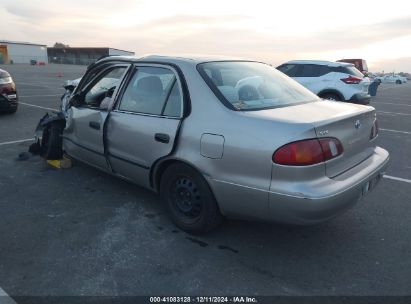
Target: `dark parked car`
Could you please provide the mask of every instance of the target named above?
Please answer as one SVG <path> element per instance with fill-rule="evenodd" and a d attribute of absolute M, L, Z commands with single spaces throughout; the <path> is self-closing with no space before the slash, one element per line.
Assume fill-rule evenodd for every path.
<path fill-rule="evenodd" d="M 18 97 L 15 84 L 12 78 L 8 72 L 4 70 L 0 69 L 0 112 L 14 113 L 17 109 L 18 105 Z"/>

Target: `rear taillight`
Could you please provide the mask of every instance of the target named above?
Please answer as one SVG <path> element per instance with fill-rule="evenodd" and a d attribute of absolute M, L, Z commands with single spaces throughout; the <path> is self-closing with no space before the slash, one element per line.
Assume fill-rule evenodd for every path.
<path fill-rule="evenodd" d="M 342 154 L 343 150 L 342 144 L 341 143 L 338 139 L 334 138 L 320 138 L 319 141 L 321 145 L 323 151 L 324 157 L 324 161 L 332 159 Z"/>
<path fill-rule="evenodd" d="M 378 121 L 379 120 L 375 119 L 373 126 L 371 130 L 370 139 L 373 139 L 377 137 L 379 129 L 378 125 Z"/>
<path fill-rule="evenodd" d="M 362 80 L 363 79 L 350 75 L 348 77 L 340 79 L 342 81 L 347 84 L 359 84 Z"/>
<path fill-rule="evenodd" d="M 273 162 L 280 165 L 299 166 L 304 166 L 311 165 L 323 162 L 336 157 L 343 153 L 343 149 L 341 144 L 336 138 L 322 138 L 320 139 L 311 139 L 293 142 L 285 145 L 276 150 L 272 157 Z"/>

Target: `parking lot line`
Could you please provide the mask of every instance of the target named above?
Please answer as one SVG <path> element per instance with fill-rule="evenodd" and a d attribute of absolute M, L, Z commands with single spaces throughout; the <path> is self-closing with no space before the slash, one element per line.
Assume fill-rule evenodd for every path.
<path fill-rule="evenodd" d="M 26 103 L 20 102 L 18 103 L 20 104 L 32 107 L 44 109 L 54 111 L 58 111 L 58 109 L 51 108 L 45 107 L 40 106 Z"/>
<path fill-rule="evenodd" d="M 377 113 L 379 113 L 391 115 L 398 115 L 411 116 L 411 114 L 403 113 L 391 112 L 381 111 L 377 111 Z"/>
<path fill-rule="evenodd" d="M 22 85 L 31 86 L 45 88 L 54 88 L 56 87 L 52 87 L 45 85 L 39 84 L 35 84 L 20 82 L 17 83 L 20 85 Z"/>
<path fill-rule="evenodd" d="M 392 100 L 404 100 L 404 98 L 390 97 L 377 97 L 379 98 L 375 101 L 371 101 L 374 102 L 378 102 L 378 99 L 383 98 L 384 98 L 385 101 L 387 99 L 391 101 Z"/>
<path fill-rule="evenodd" d="M 382 102 L 374 102 L 372 103 L 383 104 L 389 104 L 393 105 L 406 106 L 411 106 L 410 104 L 404 104 L 396 103 Z"/>
<path fill-rule="evenodd" d="M 19 98 L 24 98 L 39 97 L 49 97 L 60 96 L 63 94 L 51 94 L 47 95 L 25 95 L 23 96 L 19 95 Z"/>
<path fill-rule="evenodd" d="M 382 91 L 388 90 L 395 89 L 399 88 L 399 86 L 391 86 L 389 87 L 380 88 L 377 90 Z"/>
<path fill-rule="evenodd" d="M 399 181 L 405 182 L 407 183 L 411 183 L 411 180 L 410 179 L 406 179 L 392 176 L 386 175 L 385 175 L 382 177 L 389 179 Z"/>
<path fill-rule="evenodd" d="M 25 139 L 13 141 L 6 142 L 0 143 L 0 146 L 5 145 L 13 144 L 18 143 L 30 141 L 31 141 L 35 138 L 28 138 L 30 139 Z"/>
<path fill-rule="evenodd" d="M 17 304 L 4 290 L 0 287 L 0 304 Z"/>
<path fill-rule="evenodd" d="M 411 132 L 406 131 L 394 130 L 390 129 L 386 129 L 380 128 L 379 130 L 390 132 L 398 133 L 407 134 L 411 134 Z"/>

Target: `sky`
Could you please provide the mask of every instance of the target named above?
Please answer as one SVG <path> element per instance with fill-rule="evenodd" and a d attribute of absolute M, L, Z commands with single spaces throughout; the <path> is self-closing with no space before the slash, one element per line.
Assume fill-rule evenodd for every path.
<path fill-rule="evenodd" d="M 0 40 L 22 41 L 52 45 L 57 41 L 75 47 L 110 47 L 132 51 L 138 56 L 150 54 L 167 55 L 218 55 L 262 61 L 275 65 L 294 59 L 314 59 L 335 61 L 344 58 L 366 58 L 370 70 L 376 72 L 382 71 L 411 72 L 411 2 L 402 0 L 389 1 L 365 0 L 326 1 L 322 0 L 299 1 L 227 0 L 85 0 L 58 1 L 53 0 L 0 0 L 0 19 L 2 23 L 0 30 Z"/>

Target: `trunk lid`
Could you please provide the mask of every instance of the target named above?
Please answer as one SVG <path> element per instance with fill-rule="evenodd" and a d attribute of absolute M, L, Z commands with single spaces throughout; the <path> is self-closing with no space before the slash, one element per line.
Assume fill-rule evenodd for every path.
<path fill-rule="evenodd" d="M 296 124 L 309 124 L 313 126 L 318 138 L 327 137 L 337 138 L 341 143 L 343 147 L 343 153 L 334 159 L 330 160 L 325 163 L 326 169 L 326 175 L 331 178 L 336 176 L 346 171 L 355 166 L 370 156 L 373 152 L 375 145 L 370 139 L 371 131 L 376 117 L 374 108 L 370 106 L 366 106 L 349 103 L 328 101 L 318 101 L 314 102 L 286 107 L 267 110 L 245 112 L 251 116 L 255 116 L 261 119 L 272 119 L 281 122 Z"/>
<path fill-rule="evenodd" d="M 373 153 L 374 145 L 370 138 L 372 128 L 376 117 L 374 108 L 368 107 L 356 113 L 352 113 L 344 117 L 337 117 L 326 120 L 314 122 L 314 124 L 318 138 L 325 137 L 330 137 L 337 138 L 341 143 L 343 147 L 343 154 L 326 162 L 326 175 L 332 178 L 346 171 L 355 166 L 367 158 Z"/>

